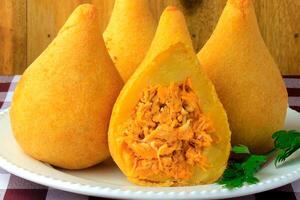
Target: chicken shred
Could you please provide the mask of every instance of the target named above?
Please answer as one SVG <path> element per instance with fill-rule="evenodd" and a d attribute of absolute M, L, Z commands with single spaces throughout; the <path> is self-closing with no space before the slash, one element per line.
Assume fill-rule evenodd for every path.
<path fill-rule="evenodd" d="M 172 83 L 168 86 L 155 85 L 147 87 L 143 92 L 131 116 L 122 127 L 123 134 L 122 139 L 123 144 L 131 155 L 134 164 L 133 168 L 134 172 L 144 178 L 151 175 L 163 173 L 168 176 L 176 180 L 183 180 L 191 178 L 192 174 L 192 168 L 196 165 L 205 170 L 209 165 L 207 159 L 203 154 L 204 148 L 211 147 L 213 140 L 210 134 L 216 131 L 208 117 L 204 115 L 199 105 L 199 101 L 195 93 L 192 89 L 192 83 L 190 77 L 181 83 Z"/>

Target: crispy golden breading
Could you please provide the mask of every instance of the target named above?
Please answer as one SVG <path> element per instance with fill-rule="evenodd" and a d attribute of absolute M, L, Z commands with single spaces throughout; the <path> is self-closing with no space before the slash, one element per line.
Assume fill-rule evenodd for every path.
<path fill-rule="evenodd" d="M 139 185 L 152 186 L 169 186 L 205 184 L 215 182 L 222 174 L 226 167 L 230 151 L 230 132 L 226 113 L 216 94 L 214 87 L 202 69 L 192 47 L 191 39 L 182 13 L 175 7 L 167 7 L 162 15 L 155 35 L 148 52 L 141 64 L 124 86 L 114 106 L 109 128 L 109 149 L 115 162 L 130 181 Z M 167 105 L 158 106 L 157 97 Z M 144 137 L 145 142 L 139 142 Z M 160 106 L 165 107 L 160 111 Z M 134 141 L 129 141 L 131 136 Z M 151 112 L 148 111 L 151 104 Z M 198 147 L 192 149 L 193 145 Z M 142 131 L 138 130 L 143 127 Z"/>
<path fill-rule="evenodd" d="M 105 47 L 103 39 L 99 33 L 100 29 L 96 9 L 93 5 L 85 4 L 76 8 L 51 44 L 25 71 L 14 93 L 10 115 L 12 127 L 16 140 L 27 154 L 37 159 L 59 167 L 71 169 L 81 169 L 97 164 L 109 156 L 107 141 L 107 130 L 112 107 L 123 84 L 121 79 L 110 58 Z"/>
<path fill-rule="evenodd" d="M 105 43 L 111 57 L 124 81 L 126 82 L 138 66 L 143 59 L 150 45 L 154 35 L 156 29 L 157 23 L 150 10 L 149 0 L 115 0 L 115 2 L 111 17 L 108 25 L 103 35 L 104 37 Z"/>
<path fill-rule="evenodd" d="M 177 7 L 173 6 L 168 6 L 163 12 L 160 18 L 158 26 L 154 37 L 150 47 L 152 51 L 148 51 L 146 56 L 148 57 L 143 60 L 149 60 L 154 58 L 158 53 L 167 49 L 170 45 L 175 44 L 179 42 L 183 43 L 189 48 L 193 49 L 193 46 L 189 31 L 186 24 L 185 18 L 183 14 Z"/>
<path fill-rule="evenodd" d="M 139 185 L 152 186 L 168 186 L 185 185 L 206 184 L 216 181 L 222 174 L 227 165 L 230 149 L 230 132 L 226 114 L 219 100 L 212 84 L 203 71 L 193 51 L 183 43 L 177 43 L 166 48 L 160 52 L 150 52 L 157 56 L 153 59 L 146 59 L 124 86 L 115 104 L 111 118 L 109 132 L 109 149 L 114 160 L 129 180 Z M 190 87 L 189 92 L 185 93 L 182 89 L 183 85 Z M 157 98 L 167 102 L 165 106 L 159 104 Z M 160 106 L 164 107 L 162 111 Z"/>
<path fill-rule="evenodd" d="M 200 61 L 216 88 L 219 97 L 227 112 L 232 133 L 232 145 L 245 144 L 254 152 L 261 153 L 269 151 L 273 147 L 272 133 L 283 128 L 287 107 L 287 92 L 279 70 L 268 50 L 259 31 L 259 29 L 252 0 L 228 0 L 227 4 L 211 37 L 199 53 L 198 56 Z"/>

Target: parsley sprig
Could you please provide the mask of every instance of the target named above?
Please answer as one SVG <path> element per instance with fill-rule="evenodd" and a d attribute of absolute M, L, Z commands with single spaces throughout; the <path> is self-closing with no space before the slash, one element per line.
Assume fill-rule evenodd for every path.
<path fill-rule="evenodd" d="M 300 132 L 293 130 L 288 131 L 282 130 L 281 131 L 275 132 L 272 137 L 274 140 L 274 145 L 276 150 L 278 150 L 278 153 L 275 159 L 275 164 L 276 168 L 281 162 L 283 162 L 291 155 L 300 148 Z"/>
<path fill-rule="evenodd" d="M 274 163 L 277 168 L 280 163 L 284 162 L 287 158 L 300 148 L 300 132 L 293 130 L 285 131 L 287 130 L 281 130 L 276 132 L 271 136 L 274 140 L 274 148 L 269 152 L 265 154 L 259 155 L 251 153 L 247 146 L 243 145 L 233 146 L 231 151 L 235 154 L 242 154 L 246 156 L 245 158 L 239 161 L 235 160 L 230 160 L 226 169 L 222 177 L 218 182 L 220 184 L 229 189 L 237 188 L 238 187 L 242 187 L 245 183 L 252 184 L 259 182 L 259 179 L 255 175 L 274 153 L 276 154 L 275 162 Z"/>

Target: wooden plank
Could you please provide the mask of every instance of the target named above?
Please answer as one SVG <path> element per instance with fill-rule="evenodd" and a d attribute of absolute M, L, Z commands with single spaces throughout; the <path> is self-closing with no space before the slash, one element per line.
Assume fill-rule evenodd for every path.
<path fill-rule="evenodd" d="M 79 4 L 86 3 L 92 3 L 97 6 L 99 15 L 99 22 L 102 28 L 102 32 L 106 26 L 110 16 L 114 1 L 94 0 L 70 0 L 62 2 L 63 1 L 42 0 L 44 1 L 36 0 L 28 0 L 27 7 L 28 12 L 27 17 L 28 24 L 27 43 L 27 47 L 28 65 L 30 65 L 34 60 L 47 46 L 53 39 L 68 17 L 71 13 Z M 98 33 L 101 34 L 101 32 Z"/>
<path fill-rule="evenodd" d="M 79 0 L 57 1 L 45 0 L 41 1 L 37 0 L 1 0 L 0 5 L 0 74 L 21 73 L 25 68 L 27 58 L 27 66 L 41 53 L 52 40 L 69 15 L 76 6 L 81 3 L 90 2 L 94 3 L 100 11 L 99 21 L 103 31 L 109 19 L 110 14 L 113 7 L 114 0 Z M 255 3 L 259 24 L 263 37 L 275 60 L 278 64 L 283 74 L 300 74 L 300 22 L 300 14 L 298 11 L 300 8 L 300 1 L 286 0 L 284 1 L 272 0 L 265 1 L 261 0 L 256 0 Z M 151 9 L 157 21 L 163 9 L 168 5 L 176 5 L 182 9 L 186 17 L 187 22 L 193 41 L 196 52 L 202 47 L 210 36 L 215 26 L 225 4 L 227 0 L 149 0 L 151 3 Z"/>
<path fill-rule="evenodd" d="M 300 16 L 299 10 L 300 8 L 300 1 L 288 0 L 283 1 L 273 0 L 255 0 L 255 6 L 259 25 L 262 35 L 271 54 L 273 56 L 283 75 L 294 74 L 300 74 Z M 200 50 L 210 36 L 226 3 L 226 0 L 204 0 L 200 1 L 194 0 L 186 1 L 188 0 L 179 0 L 183 8 L 196 51 Z"/>
<path fill-rule="evenodd" d="M 78 0 L 66 1 L 63 6 L 58 2 L 47 0 L 42 1 L 36 0 L 28 0 L 28 64 L 30 64 L 52 40 L 55 35 L 73 9 L 79 4 L 84 2 L 88 2 L 90 1 L 82 1 Z M 222 10 L 222 5 L 225 4 L 225 0 L 207 0 L 199 1 L 198 0 L 190 1 L 195 3 L 186 4 L 184 0 L 167 0 L 163 1 L 159 0 L 149 0 L 151 4 L 151 9 L 156 19 L 159 20 L 160 14 L 167 5 L 175 5 L 181 8 L 185 13 L 190 31 L 193 38 L 195 49 L 199 50 L 200 48 L 209 37 L 218 18 L 218 17 Z M 102 31 L 104 30 L 109 20 L 110 15 L 113 8 L 114 0 L 92 0 L 89 2 L 95 4 L 99 10 L 100 15 L 99 23 L 101 23 Z M 222 1 L 223 4 L 219 4 Z"/>
<path fill-rule="evenodd" d="M 77 5 L 83 3 L 90 2 L 87 0 L 74 0 L 62 1 L 42 0 L 44 1 L 36 0 L 27 0 L 27 64 L 30 65 L 35 59 L 47 46 L 53 39 L 68 17 Z"/>
<path fill-rule="evenodd" d="M 289 74 L 300 74 L 300 11 L 300 1 L 288 0 L 281 1 L 277 0 L 257 0 L 255 3 L 260 29 L 264 39 L 268 47 L 276 62 L 277 62 L 282 73 L 286 75 Z"/>
<path fill-rule="evenodd" d="M 193 40 L 193 44 L 196 51 L 199 51 L 202 46 L 203 46 L 210 36 L 216 24 L 226 2 L 226 0 L 168 0 L 164 1 L 158 0 L 154 1 L 152 0 L 152 11 L 158 20 L 160 15 L 160 14 L 167 5 L 174 5 L 180 8 L 183 12 L 186 18 L 187 23 L 191 36 Z"/>
<path fill-rule="evenodd" d="M 300 1 L 288 0 L 283 1 L 273 0 L 263 1 L 265 0 L 256 0 L 255 4 L 258 21 L 262 35 L 271 54 L 273 56 L 283 75 L 294 74 L 300 74 L 300 13 L 298 12 L 300 9 Z M 167 5 L 176 5 L 181 8 L 185 15 L 190 32 L 192 37 L 195 50 L 199 51 L 210 36 L 226 3 L 226 0 L 170 0 L 162 1 L 158 0 L 152 2 L 152 8 L 154 15 L 158 18 L 163 9 Z"/>
<path fill-rule="evenodd" d="M 26 66 L 26 0 L 1 0 L 0 3 L 0 73 L 5 75 L 22 73 Z"/>

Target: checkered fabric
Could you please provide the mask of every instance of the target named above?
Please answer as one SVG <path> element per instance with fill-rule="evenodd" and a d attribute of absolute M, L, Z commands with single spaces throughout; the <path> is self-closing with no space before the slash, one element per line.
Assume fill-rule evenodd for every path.
<path fill-rule="evenodd" d="M 28 181 L 13 175 L 0 168 L 0 199 L 9 200 L 54 200 L 58 199 L 69 200 L 73 199 L 78 200 L 83 200 L 92 199 L 90 200 L 105 199 L 80 195 L 50 188 Z M 300 180 L 299 180 L 291 184 L 269 191 L 243 197 L 235 198 L 233 199 L 246 200 L 273 199 L 296 200 L 300 200 Z M 13 92 L 21 76 L 0 76 L 0 110 L 8 108 L 11 102 Z M 291 108 L 300 112 L 300 75 L 298 76 L 289 76 L 285 77 L 285 81 L 289 95 L 289 104 Z"/>
<path fill-rule="evenodd" d="M 18 82 L 20 78 L 20 76 L 0 76 L 0 109 L 5 109 L 9 107 L 11 102 L 13 93 Z"/>

